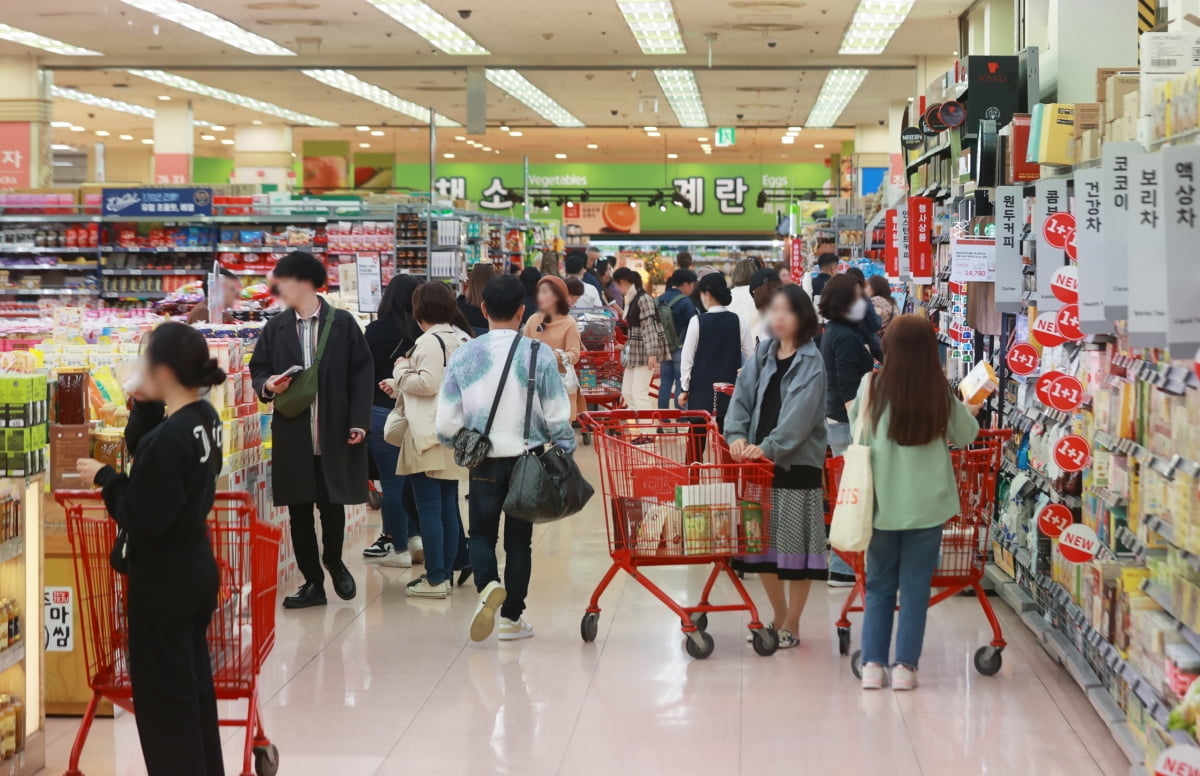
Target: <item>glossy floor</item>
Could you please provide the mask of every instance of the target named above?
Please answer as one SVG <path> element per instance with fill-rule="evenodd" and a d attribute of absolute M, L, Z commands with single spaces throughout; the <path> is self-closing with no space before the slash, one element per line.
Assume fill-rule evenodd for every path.
<path fill-rule="evenodd" d="M 683 655 L 677 620 L 635 582 L 620 574 L 604 598 L 596 643 L 581 643 L 578 623 L 592 589 L 610 562 L 598 497 L 586 514 L 536 532 L 529 619 L 538 631 L 531 641 L 469 643 L 465 631 L 476 599 L 463 587 L 448 601 L 406 599 L 407 571 L 351 564 L 360 582 L 360 598 L 323 609 L 280 614 L 277 645 L 262 678 L 267 731 L 281 751 L 281 776 L 340 776 L 541 774 L 736 774 L 787 773 L 910 776 L 959 776 L 970 773 L 1037 774 L 1041 776 L 1127 776 L 1130 767 L 1081 692 L 1003 604 L 997 604 L 1009 643 L 1000 675 L 983 678 L 972 669 L 971 654 L 991 637 L 975 599 L 954 598 L 932 611 L 918 692 L 862 692 L 837 651 L 833 623 L 845 593 L 816 586 L 795 648 L 761 659 L 744 643 L 744 617 L 713 614 L 710 627 L 717 649 L 708 661 L 694 661 Z M 97 722 L 84 753 L 83 770 L 88 776 L 144 774 L 132 717 Z M 63 773 L 78 721 L 50 719 L 47 774 Z M 696 595 L 704 572 L 694 567 L 662 569 L 652 574 L 674 596 Z M 227 774 L 238 774 L 240 733 L 230 730 L 226 748 Z M 359 536 L 347 545 L 348 560 L 372 537 Z M 594 476 L 594 456 L 585 448 L 580 463 Z"/>

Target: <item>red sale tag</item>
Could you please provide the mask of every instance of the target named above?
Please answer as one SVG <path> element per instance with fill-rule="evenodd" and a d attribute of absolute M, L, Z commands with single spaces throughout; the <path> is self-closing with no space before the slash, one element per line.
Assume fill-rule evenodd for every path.
<path fill-rule="evenodd" d="M 1077 342 L 1084 339 L 1084 334 L 1080 328 L 1079 309 L 1077 304 L 1072 303 L 1065 306 L 1059 311 L 1056 317 L 1056 324 L 1061 335 L 1068 341 Z"/>
<path fill-rule="evenodd" d="M 1073 412 L 1081 406 L 1083 398 L 1083 388 L 1081 382 L 1073 376 L 1065 376 L 1054 381 L 1048 391 L 1050 407 L 1063 412 Z"/>
<path fill-rule="evenodd" d="M 1163 752 L 1157 760 L 1153 776 L 1197 776 L 1200 772 L 1200 749 L 1190 745 L 1176 745 Z"/>
<path fill-rule="evenodd" d="M 1044 347 L 1054 347 L 1062 344 L 1066 340 L 1059 331 L 1057 326 L 1056 315 L 1052 313 L 1046 313 L 1039 316 L 1030 326 L 1031 336 Z"/>
<path fill-rule="evenodd" d="M 1041 403 L 1048 407 L 1052 407 L 1052 400 L 1051 391 L 1055 383 L 1066 375 L 1059 371 L 1050 371 L 1040 376 L 1035 385 L 1035 392 L 1036 396 Z"/>
<path fill-rule="evenodd" d="M 1090 465 L 1091 451 L 1090 445 L 1086 439 L 1077 435 L 1069 435 L 1062 438 L 1055 446 L 1053 456 L 1056 465 L 1065 472 L 1073 472 L 1080 471 Z"/>
<path fill-rule="evenodd" d="M 1065 265 L 1056 271 L 1051 283 L 1051 291 L 1056 299 L 1065 303 L 1070 304 L 1078 302 L 1078 268 L 1073 265 Z"/>
<path fill-rule="evenodd" d="M 1069 259 L 1077 262 L 1078 258 L 1078 254 L 1076 244 L 1076 236 L 1077 232 L 1076 230 L 1072 230 L 1068 241 L 1065 248 L 1066 253 Z"/>
<path fill-rule="evenodd" d="M 1043 224 L 1043 237 L 1048 244 L 1057 249 L 1065 249 L 1068 243 L 1074 241 L 1074 234 L 1076 230 L 1076 221 L 1075 216 L 1067 212 L 1059 212 L 1050 215 Z"/>
<path fill-rule="evenodd" d="M 1083 523 L 1072 525 L 1065 529 L 1059 537 L 1058 546 L 1060 552 L 1067 561 L 1074 563 L 1081 563 L 1090 562 L 1097 554 L 1100 548 L 1100 542 L 1094 530 Z"/>
<path fill-rule="evenodd" d="M 1011 372 L 1015 375 L 1026 376 L 1035 372 L 1040 364 L 1040 358 L 1036 349 L 1027 343 L 1020 343 L 1010 349 L 1006 357 L 1006 361 Z"/>
<path fill-rule="evenodd" d="M 1052 503 L 1042 509 L 1038 517 L 1038 524 L 1042 533 L 1053 539 L 1058 537 L 1074 522 L 1073 515 L 1069 508 L 1062 504 Z"/>

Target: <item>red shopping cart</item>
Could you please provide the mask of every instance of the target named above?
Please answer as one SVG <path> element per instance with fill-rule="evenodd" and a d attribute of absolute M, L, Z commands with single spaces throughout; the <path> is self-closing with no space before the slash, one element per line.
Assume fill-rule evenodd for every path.
<path fill-rule="evenodd" d="M 774 654 L 777 648 L 776 634 L 760 622 L 756 606 L 729 563 L 736 556 L 762 552 L 769 540 L 772 463 L 763 461 L 734 463 L 711 415 L 706 412 L 614 410 L 581 415 L 584 428 L 595 434 L 612 564 L 597 586 L 580 624 L 583 641 L 592 642 L 597 636 L 601 597 L 619 570 L 626 572 L 679 617 L 687 655 L 704 659 L 713 653 L 714 639 L 706 632 L 709 612 L 748 611 L 754 651 L 763 656 Z M 713 564 L 697 605 L 680 605 L 642 572 L 645 567 Z M 710 602 L 713 588 L 720 577 L 728 578 L 742 602 L 718 605 Z M 705 461 L 695 462 L 702 439 Z"/>
<path fill-rule="evenodd" d="M 220 720 L 220 725 L 246 727 L 242 776 L 274 776 L 278 770 L 278 752 L 263 731 L 256 679 L 275 642 L 275 619 L 281 529 L 257 522 L 251 496 L 243 492 L 218 492 L 208 521 L 210 537 L 220 573 L 219 600 L 208 634 L 216 694 L 219 700 L 248 700 L 246 718 Z M 84 649 L 92 696 L 75 739 L 65 776 L 81 776 L 79 761 L 102 696 L 127 711 L 133 711 L 129 668 L 126 578 L 112 569 L 108 559 L 116 537 L 116 524 L 109 517 L 99 491 L 57 491 L 54 498 L 66 509 L 68 536 L 74 550 L 76 579 L 80 594 Z"/>
<path fill-rule="evenodd" d="M 928 601 L 931 607 L 968 589 L 973 591 L 993 631 L 991 644 L 979 648 L 974 655 L 974 666 L 981 675 L 992 676 L 1000 670 L 1005 643 L 1000 623 L 981 585 L 987 556 L 987 538 L 994 511 L 997 482 L 1004 444 L 1011 435 L 1011 430 L 982 430 L 975 442 L 966 449 L 951 449 L 950 453 L 960 495 L 960 512 L 944 525 L 939 561 L 932 580 L 932 587 L 938 591 Z M 848 654 L 850 643 L 850 613 L 862 612 L 865 599 L 865 568 L 864 553 L 839 553 L 855 571 L 856 582 L 843 606 L 840 618 L 836 624 L 841 654 Z M 827 460 L 827 503 L 835 502 L 842 465 L 841 458 Z M 861 651 L 855 651 L 851 657 L 851 667 L 856 677 L 861 675 Z"/>

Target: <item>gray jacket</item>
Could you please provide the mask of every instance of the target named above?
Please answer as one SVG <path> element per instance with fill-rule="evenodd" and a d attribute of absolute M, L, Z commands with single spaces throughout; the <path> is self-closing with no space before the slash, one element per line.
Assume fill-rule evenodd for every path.
<path fill-rule="evenodd" d="M 782 378 L 781 389 L 782 404 L 778 425 L 769 432 L 760 445 L 765 454 L 779 467 L 807 466 L 823 468 L 827 445 L 825 418 L 826 384 L 823 359 L 817 347 L 811 341 L 798 350 L 789 370 Z M 774 340 L 767 340 L 759 344 L 754 355 L 743 364 L 725 420 L 724 432 L 729 443 L 743 438 L 751 442 L 756 438 L 762 403 L 768 385 L 776 370 L 775 355 L 778 343 Z"/>

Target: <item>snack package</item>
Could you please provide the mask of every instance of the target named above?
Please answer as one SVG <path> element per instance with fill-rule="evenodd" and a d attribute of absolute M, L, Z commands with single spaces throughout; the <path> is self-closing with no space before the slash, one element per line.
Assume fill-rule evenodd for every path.
<path fill-rule="evenodd" d="M 959 387 L 962 397 L 968 404 L 975 405 L 981 404 L 993 393 L 997 390 L 999 383 L 996 373 L 988 362 L 980 360 L 961 381 Z"/>

